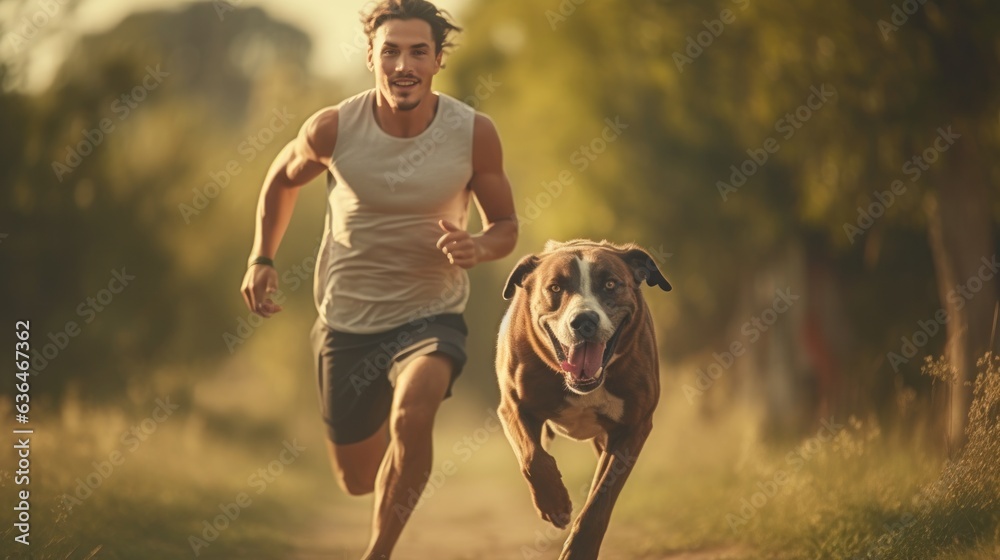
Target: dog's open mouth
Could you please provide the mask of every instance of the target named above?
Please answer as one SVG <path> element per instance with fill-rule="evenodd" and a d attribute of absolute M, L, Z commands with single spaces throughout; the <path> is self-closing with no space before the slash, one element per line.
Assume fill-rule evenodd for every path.
<path fill-rule="evenodd" d="M 602 372 L 614 353 L 615 348 L 622 329 L 627 320 L 623 320 L 607 342 L 583 342 L 571 347 L 562 344 L 548 325 L 544 325 L 553 346 L 554 352 L 562 370 L 568 374 L 567 383 L 580 390 L 589 390 L 595 388 L 603 382 Z"/>

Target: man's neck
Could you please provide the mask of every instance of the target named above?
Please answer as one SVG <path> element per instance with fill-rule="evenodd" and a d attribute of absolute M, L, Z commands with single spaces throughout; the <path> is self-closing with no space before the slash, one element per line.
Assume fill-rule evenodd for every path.
<path fill-rule="evenodd" d="M 416 137 L 429 127 L 435 116 L 438 106 L 439 99 L 438 95 L 432 92 L 421 100 L 417 107 L 408 111 L 394 110 L 379 92 L 376 96 L 373 112 L 376 122 L 383 131 L 392 136 L 403 138 Z"/>

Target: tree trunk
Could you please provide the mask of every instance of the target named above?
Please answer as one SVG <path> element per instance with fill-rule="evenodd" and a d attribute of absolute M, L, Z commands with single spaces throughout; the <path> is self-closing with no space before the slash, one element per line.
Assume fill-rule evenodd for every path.
<path fill-rule="evenodd" d="M 987 183 L 971 125 L 955 132 L 968 134 L 953 144 L 948 153 L 940 154 L 947 166 L 946 174 L 947 187 L 940 187 L 928 197 L 926 208 L 929 219 L 929 234 L 941 306 L 947 313 L 947 332 L 946 356 L 956 375 L 956 381 L 951 385 L 947 429 L 948 451 L 956 452 L 965 443 L 965 431 L 972 394 L 971 383 L 975 380 L 977 360 L 996 343 L 992 340 L 998 281 L 991 267 L 996 257 Z"/>

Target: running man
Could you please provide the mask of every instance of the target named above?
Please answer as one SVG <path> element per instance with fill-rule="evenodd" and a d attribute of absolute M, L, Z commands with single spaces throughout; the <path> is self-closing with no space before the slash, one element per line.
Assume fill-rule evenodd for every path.
<path fill-rule="evenodd" d="M 461 30 L 427 0 L 382 0 L 363 20 L 369 43 L 367 63 L 375 78 L 375 87 L 310 116 L 296 137 L 278 153 L 263 182 L 256 217 L 256 232 L 242 290 L 248 308 L 266 318 L 282 310 L 268 296 L 279 288 L 273 260 L 293 212 L 300 188 L 325 171 L 332 173 L 324 232 L 317 263 L 314 290 L 318 318 L 311 334 L 317 368 L 322 416 L 326 424 L 330 459 L 339 485 L 350 495 L 376 494 L 372 534 L 364 559 L 388 559 L 411 512 L 410 498 L 421 495 L 432 467 L 432 428 L 436 412 L 466 362 L 464 309 L 469 296 L 468 268 L 509 255 L 515 246 L 518 230 L 510 185 L 503 170 L 501 143 L 491 119 L 457 100 L 431 90 L 450 34 Z M 472 236 L 466 230 L 470 197 L 476 201 L 485 228 Z"/>

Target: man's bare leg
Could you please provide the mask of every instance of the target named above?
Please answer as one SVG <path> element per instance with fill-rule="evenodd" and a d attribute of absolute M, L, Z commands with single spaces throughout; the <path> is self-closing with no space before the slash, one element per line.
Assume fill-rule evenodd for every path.
<path fill-rule="evenodd" d="M 375 434 L 357 443 L 345 444 L 335 444 L 327 438 L 327 447 L 333 472 L 338 483 L 344 492 L 352 496 L 360 496 L 371 493 L 374 489 L 377 472 L 382 461 L 389 441 L 388 419 Z"/>
<path fill-rule="evenodd" d="M 389 422 L 390 442 L 378 473 L 375 485 L 375 507 L 371 540 L 363 560 L 381 560 L 388 559 L 412 511 L 411 506 L 415 504 L 414 496 L 420 496 L 427 482 L 432 465 L 432 429 L 435 415 L 442 401 L 450 381 L 453 364 L 449 357 L 433 353 L 414 360 L 401 372 L 397 379 Z"/>

